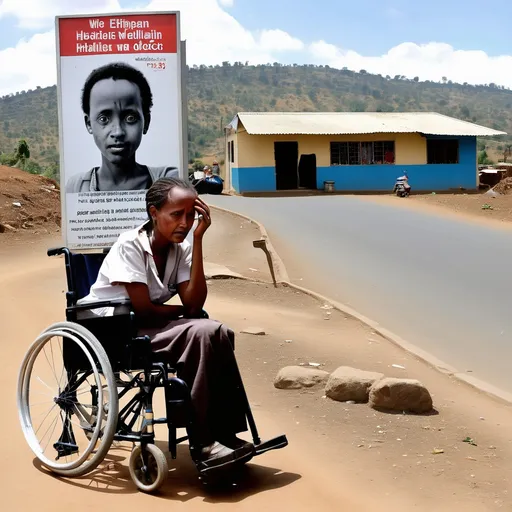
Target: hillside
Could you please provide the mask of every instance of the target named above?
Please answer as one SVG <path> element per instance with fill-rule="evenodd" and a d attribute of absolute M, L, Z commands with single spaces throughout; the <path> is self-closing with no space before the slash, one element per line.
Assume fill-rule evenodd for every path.
<path fill-rule="evenodd" d="M 434 111 L 508 132 L 509 136 L 486 143 L 490 149 L 489 154 L 496 159 L 502 156 L 505 141 L 512 141 L 512 91 L 493 84 L 478 86 L 455 84 L 444 78 L 442 83 L 420 82 L 417 78 L 410 80 L 400 76 L 384 77 L 367 73 L 363 69 L 359 72 L 307 65 L 284 66 L 279 64 L 260 66 L 224 63 L 216 67 L 196 66 L 188 68 L 189 124 L 190 158 L 196 158 L 208 153 L 222 151 L 222 128 L 239 111 Z M 10 153 L 20 138 L 26 139 L 31 149 L 31 160 L 45 166 L 58 164 L 58 136 L 56 86 L 0 97 L 0 152 Z"/>

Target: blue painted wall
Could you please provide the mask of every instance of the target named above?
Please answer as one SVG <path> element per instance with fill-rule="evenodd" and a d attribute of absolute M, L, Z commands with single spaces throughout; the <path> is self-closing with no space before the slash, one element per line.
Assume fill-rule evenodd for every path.
<path fill-rule="evenodd" d="M 239 168 L 236 168 L 232 167 L 231 170 L 231 178 L 232 186 L 235 191 L 240 192 L 239 173 Z"/>
<path fill-rule="evenodd" d="M 256 167 L 232 168 L 232 184 L 235 191 L 240 193 L 249 192 L 265 192 L 276 191 L 276 186 L 275 167 Z"/>
<path fill-rule="evenodd" d="M 335 181 L 335 190 L 344 191 L 389 191 L 393 186 L 395 179 L 407 171 L 411 187 L 416 191 L 446 191 L 452 189 L 464 188 L 470 190 L 477 188 L 477 170 L 476 137 L 460 137 L 459 142 L 459 164 L 390 165 L 334 166 L 317 168 L 317 188 L 322 190 L 324 181 Z M 233 187 L 238 193 L 251 192 L 268 192 L 276 190 L 275 167 L 253 167 L 251 168 L 232 168 L 232 181 Z M 428 137 L 432 138 L 454 138 L 452 137 Z"/>

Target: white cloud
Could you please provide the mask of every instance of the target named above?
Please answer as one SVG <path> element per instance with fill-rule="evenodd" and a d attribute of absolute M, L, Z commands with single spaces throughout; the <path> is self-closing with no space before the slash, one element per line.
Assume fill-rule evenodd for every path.
<path fill-rule="evenodd" d="M 234 4 L 234 0 L 219 0 L 220 5 L 227 7 L 232 7 Z"/>
<path fill-rule="evenodd" d="M 55 37 L 53 31 L 34 35 L 30 40 L 22 40 L 14 47 L 0 51 L 0 67 L 3 71 L 0 77 L 0 96 L 16 91 L 34 89 L 39 85 L 43 87 L 52 85 L 56 82 L 55 75 L 56 64 L 55 51 Z"/>
<path fill-rule="evenodd" d="M 303 43 L 281 30 L 264 30 L 255 34 L 246 29 L 232 16 L 221 7 L 218 0 L 154 0 L 150 1 L 140 0 L 140 7 L 129 11 L 146 10 L 150 11 L 175 10 L 182 12 L 182 39 L 187 39 L 187 60 L 189 64 L 215 64 L 225 61 L 249 61 L 256 64 L 278 61 L 280 52 L 299 50 L 304 47 Z M 47 86 L 56 83 L 55 48 L 53 30 L 54 16 L 62 14 L 105 12 L 116 12 L 121 11 L 118 0 L 22 0 L 5 0 L 0 6 L 0 17 L 10 16 L 15 18 L 19 26 L 26 28 L 39 28 L 45 31 L 30 38 L 19 42 L 15 47 L 0 50 L 0 96 L 20 90 L 33 89 L 38 85 Z"/>
<path fill-rule="evenodd" d="M 485 52 L 476 50 L 457 50 L 445 43 L 431 42 L 427 44 L 403 43 L 390 49 L 386 54 L 378 56 L 363 56 L 354 51 L 341 49 L 324 41 L 318 41 L 309 45 L 309 53 L 316 63 L 329 65 L 336 68 L 346 68 L 357 71 L 363 69 L 368 72 L 387 76 L 404 75 L 410 78 L 417 76 L 422 80 L 440 81 L 444 76 L 453 82 L 479 84 L 492 83 L 512 87 L 512 55 L 495 56 L 489 56 Z"/>
<path fill-rule="evenodd" d="M 263 49 L 270 51 L 276 50 L 287 51 L 295 51 L 302 50 L 305 46 L 302 41 L 279 29 L 272 30 L 263 30 L 260 35 L 259 40 L 259 46 Z"/>
<path fill-rule="evenodd" d="M 52 26 L 55 15 L 66 14 L 70 15 L 85 12 L 97 12 L 101 13 L 118 11 L 120 7 L 118 0 L 4 0 L 0 4 L 0 18 L 4 17 L 11 16 L 16 18 L 20 27 L 30 29 L 37 29 Z"/>

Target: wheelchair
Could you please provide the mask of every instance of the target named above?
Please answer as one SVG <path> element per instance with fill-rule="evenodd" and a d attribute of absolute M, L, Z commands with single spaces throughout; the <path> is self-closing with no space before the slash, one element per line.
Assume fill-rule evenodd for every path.
<path fill-rule="evenodd" d="M 287 446 L 288 442 L 285 434 L 262 443 L 245 392 L 246 418 L 252 435 L 254 450 L 243 459 L 236 459 L 223 468 L 208 467 L 199 461 L 198 450 L 189 434 L 178 438 L 177 432 L 181 427 L 193 432 L 193 413 L 188 385 L 179 378 L 175 368 L 153 359 L 149 336 L 137 337 L 137 319 L 128 301 L 111 301 L 77 306 L 77 301 L 89 293 L 90 287 L 95 281 L 106 253 L 73 253 L 67 247 L 48 249 L 48 256 L 64 255 L 67 282 L 66 303 L 66 321 L 51 325 L 38 336 L 25 355 L 18 377 L 17 403 L 22 430 L 29 446 L 42 465 L 53 473 L 66 477 L 79 477 L 91 472 L 103 461 L 114 442 L 131 442 L 133 446 L 129 461 L 129 474 L 139 490 L 153 493 L 163 484 L 169 471 L 166 455 L 155 444 L 155 425 L 166 424 L 168 428 L 168 449 L 173 460 L 177 457 L 177 446 L 188 440 L 191 454 L 203 483 L 212 483 L 223 469 L 234 470 L 257 455 Z M 153 395 L 158 388 L 163 388 L 166 417 L 154 418 Z M 91 310 L 102 307 L 114 307 L 113 316 L 97 316 Z M 241 375 L 237 369 L 242 389 Z"/>

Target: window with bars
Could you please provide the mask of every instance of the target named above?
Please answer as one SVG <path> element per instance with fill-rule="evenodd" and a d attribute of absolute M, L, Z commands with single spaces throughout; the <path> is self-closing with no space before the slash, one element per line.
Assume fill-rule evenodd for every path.
<path fill-rule="evenodd" d="M 330 146 L 331 154 L 331 166 L 340 165 L 360 165 L 383 164 L 393 164 L 395 161 L 395 150 L 394 141 L 377 141 L 373 142 L 331 142 Z"/>

